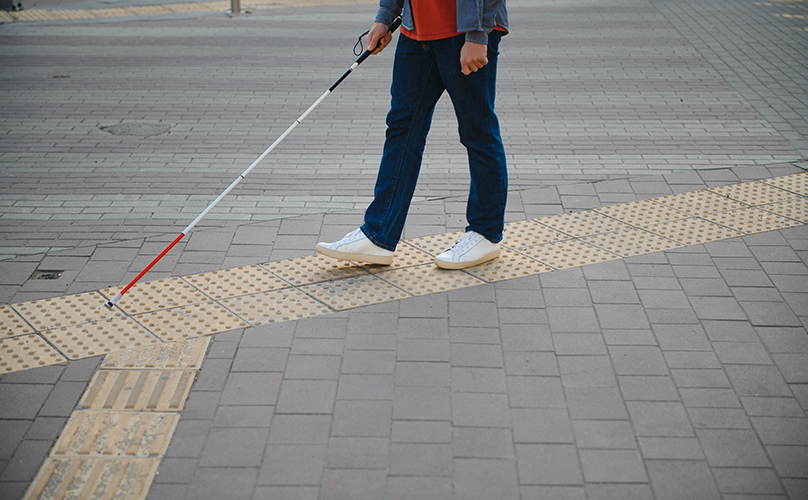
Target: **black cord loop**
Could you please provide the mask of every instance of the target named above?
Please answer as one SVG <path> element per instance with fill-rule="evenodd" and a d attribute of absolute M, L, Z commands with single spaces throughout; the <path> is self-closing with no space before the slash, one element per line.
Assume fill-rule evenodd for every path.
<path fill-rule="evenodd" d="M 370 30 L 368 30 L 359 36 L 357 41 L 353 49 L 354 55 L 356 56 L 360 56 L 364 51 L 364 45 L 362 39 L 364 37 L 368 34 Z M 357 47 L 359 48 L 357 51 Z"/>

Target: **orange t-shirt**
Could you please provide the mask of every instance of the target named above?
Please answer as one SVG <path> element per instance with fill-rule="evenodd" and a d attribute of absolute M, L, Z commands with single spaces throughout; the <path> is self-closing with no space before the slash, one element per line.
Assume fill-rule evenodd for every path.
<path fill-rule="evenodd" d="M 456 0 L 410 0 L 414 26 L 414 30 L 407 30 L 402 26 L 401 31 L 408 37 L 420 41 L 429 41 L 452 37 L 461 34 L 457 32 L 456 7 Z"/>

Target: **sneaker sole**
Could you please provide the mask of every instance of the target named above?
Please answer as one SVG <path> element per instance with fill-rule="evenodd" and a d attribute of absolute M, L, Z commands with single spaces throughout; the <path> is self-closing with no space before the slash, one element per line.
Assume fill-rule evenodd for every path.
<path fill-rule="evenodd" d="M 393 255 L 387 256 L 381 256 L 366 254 L 342 252 L 333 250 L 317 245 L 315 248 L 316 252 L 335 259 L 383 265 L 390 265 L 393 259 Z"/>
<path fill-rule="evenodd" d="M 436 266 L 442 269 L 453 270 L 465 269 L 471 267 L 490 261 L 500 256 L 500 251 L 498 248 L 497 250 L 474 261 L 462 262 L 448 262 L 436 260 L 435 261 Z"/>

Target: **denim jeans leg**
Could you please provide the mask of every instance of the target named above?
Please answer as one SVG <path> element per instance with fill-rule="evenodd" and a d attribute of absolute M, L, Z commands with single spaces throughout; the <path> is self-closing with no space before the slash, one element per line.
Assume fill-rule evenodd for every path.
<path fill-rule="evenodd" d="M 387 127 L 385 144 L 374 191 L 374 199 L 366 210 L 362 231 L 375 244 L 393 252 L 401 236 L 419 173 L 426 139 L 431 123 L 434 108 L 445 88 L 439 74 L 431 46 L 408 38 L 402 35 L 398 42 L 393 72 L 391 108 L 387 117 Z"/>

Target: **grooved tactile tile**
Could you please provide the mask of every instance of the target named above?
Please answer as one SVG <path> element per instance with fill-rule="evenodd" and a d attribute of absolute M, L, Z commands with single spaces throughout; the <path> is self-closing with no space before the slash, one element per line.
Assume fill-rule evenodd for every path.
<path fill-rule="evenodd" d="M 614 218 L 631 225 L 641 227 L 673 220 L 690 217 L 690 215 L 665 205 L 649 200 L 642 200 L 618 205 L 614 205 L 595 209 L 595 211 Z"/>
<path fill-rule="evenodd" d="M 163 368 L 186 369 L 200 369 L 209 341 L 209 336 L 200 338 L 183 339 L 170 343 L 160 343 L 111 353 L 105 356 L 101 369 L 158 369 Z"/>
<path fill-rule="evenodd" d="M 121 317 L 121 312 L 109 309 L 105 306 L 105 302 L 97 292 L 88 292 L 79 294 L 38 300 L 13 305 L 15 310 L 38 331 L 42 331 L 55 328 L 113 317 Z"/>
<path fill-rule="evenodd" d="M 750 205 L 757 205 L 782 201 L 794 198 L 800 195 L 760 182 L 751 182 L 740 184 L 734 184 L 718 187 L 711 188 L 708 190 L 731 199 Z"/>
<path fill-rule="evenodd" d="M 216 299 L 221 299 L 288 287 L 290 285 L 259 265 L 254 265 L 209 272 L 185 277 L 186 281 L 210 297 Z"/>
<path fill-rule="evenodd" d="M 539 219 L 540 223 L 567 234 L 576 237 L 615 231 L 629 229 L 629 225 L 612 218 L 592 210 L 587 211 L 556 215 Z"/>
<path fill-rule="evenodd" d="M 164 309 L 208 301 L 207 297 L 181 278 L 172 278 L 135 284 L 115 305 L 128 314 L 133 315 Z M 100 291 L 110 300 L 124 288 L 122 287 L 104 289 Z"/>
<path fill-rule="evenodd" d="M 657 198 L 653 200 L 657 202 L 694 216 L 748 207 L 744 204 L 727 198 L 707 190 L 701 190 Z"/>
<path fill-rule="evenodd" d="M 103 369 L 96 372 L 78 406 L 84 410 L 150 411 L 180 411 L 184 407 L 184 403 L 193 383 L 196 370 L 109 370 Z"/>
<path fill-rule="evenodd" d="M 209 301 L 207 302 L 147 313 L 136 316 L 137 320 L 164 341 L 173 341 L 202 335 L 206 335 L 248 327 L 248 323 L 215 302 Z"/>
<path fill-rule="evenodd" d="M 649 231 L 678 242 L 684 245 L 691 245 L 710 242 L 744 235 L 742 233 L 708 221 L 700 218 L 689 218 L 650 226 L 646 229 Z"/>
<path fill-rule="evenodd" d="M 130 458 L 126 459 L 108 458 L 58 458 L 48 457 L 25 496 L 23 500 L 90 499 L 138 500 L 146 497 L 160 462 L 160 458 Z"/>
<path fill-rule="evenodd" d="M 75 418 L 71 418 L 54 446 L 52 457 L 79 456 L 93 457 L 124 456 L 132 458 L 146 458 L 164 455 L 179 418 L 179 413 L 111 411 L 80 411 L 75 413 Z"/>
<path fill-rule="evenodd" d="M 505 224 L 503 235 L 502 245 L 509 248 L 516 249 L 563 240 L 572 238 L 570 236 L 560 232 L 547 226 L 541 224 L 536 220 L 524 220 Z"/>
<path fill-rule="evenodd" d="M 157 338 L 142 326 L 130 318 L 121 317 L 107 320 L 70 326 L 46 331 L 41 334 L 69 359 L 79 359 L 126 349 L 160 342 Z"/>
<path fill-rule="evenodd" d="M 292 320 L 324 314 L 330 312 L 329 308 L 300 291 L 293 288 L 283 289 L 254 294 L 222 300 L 221 304 L 235 313 L 241 318 L 254 325 L 258 325 L 272 322 Z"/>
<path fill-rule="evenodd" d="M 309 285 L 300 288 L 300 289 L 335 310 L 341 310 L 406 298 L 411 295 L 372 275 L 363 275 L 365 276 L 354 277 Z"/>
<path fill-rule="evenodd" d="M 749 208 L 717 213 L 703 216 L 710 221 L 736 230 L 746 234 L 752 234 L 801 225 L 798 221 L 790 219 L 762 210 L 755 208 Z"/>
<path fill-rule="evenodd" d="M 623 257 L 646 254 L 664 250 L 668 250 L 681 247 L 682 244 L 638 228 L 628 230 L 614 232 L 581 238 L 582 241 L 609 251 Z"/>
<path fill-rule="evenodd" d="M 294 285 L 303 285 L 367 274 L 365 270 L 350 262 L 339 261 L 318 254 L 310 256 L 263 264 L 264 267 L 276 275 Z"/>
<path fill-rule="evenodd" d="M 517 278 L 552 271 L 552 269 L 541 263 L 517 252 L 506 249 L 501 249 L 500 256 L 494 260 L 466 269 L 466 272 L 486 282 L 494 282 Z"/>
<path fill-rule="evenodd" d="M 524 253 L 534 259 L 555 269 L 563 269 L 612 260 L 621 258 L 616 254 L 612 253 L 579 240 L 569 240 L 556 243 L 535 246 L 524 249 Z"/>
<path fill-rule="evenodd" d="M 34 331 L 12 307 L 8 305 L 0 305 L 0 337 L 4 337 L 27 334 L 34 333 Z"/>
<path fill-rule="evenodd" d="M 65 362 L 66 358 L 44 341 L 39 335 L 33 334 L 10 337 L 0 339 L 0 373 L 5 373 Z"/>
<path fill-rule="evenodd" d="M 378 273 L 376 276 L 406 291 L 415 296 L 420 295 L 442 292 L 474 285 L 483 284 L 480 280 L 465 273 L 443 270 L 432 264 L 427 264 L 419 266 L 411 267 Z"/>
<path fill-rule="evenodd" d="M 796 174 L 768 179 L 760 181 L 767 184 L 804 196 L 808 196 L 808 173 L 799 173 Z"/>
<path fill-rule="evenodd" d="M 800 221 L 804 223 L 808 222 L 808 198 L 800 198 L 768 205 L 759 206 L 760 209 L 772 212 L 781 216 Z"/>

